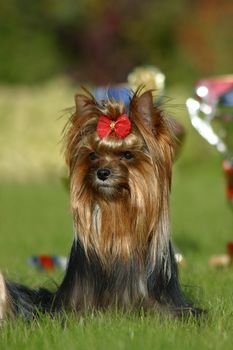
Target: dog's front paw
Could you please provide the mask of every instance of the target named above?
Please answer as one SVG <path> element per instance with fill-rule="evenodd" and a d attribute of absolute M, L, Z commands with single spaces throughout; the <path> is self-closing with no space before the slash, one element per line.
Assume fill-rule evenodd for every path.
<path fill-rule="evenodd" d="M 0 272 L 0 321 L 4 319 L 6 315 L 7 311 L 7 293 L 5 281 L 3 276 Z"/>

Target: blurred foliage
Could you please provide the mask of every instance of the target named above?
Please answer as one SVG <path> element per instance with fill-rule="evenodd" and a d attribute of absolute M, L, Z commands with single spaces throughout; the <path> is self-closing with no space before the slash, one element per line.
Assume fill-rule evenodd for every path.
<path fill-rule="evenodd" d="M 49 78 L 57 74 L 66 73 L 75 80 L 88 81 L 98 84 L 124 81 L 128 73 L 135 65 L 150 64 L 159 66 L 168 77 L 170 83 L 178 82 L 188 82 L 203 75 L 229 73 L 232 68 L 233 42 L 231 38 L 231 24 L 233 12 L 233 3 L 228 0 L 221 0 L 221 7 L 218 0 L 147 0 L 143 1 L 135 0 L 119 0 L 115 2 L 111 0 L 43 0 L 39 1 L 21 0 L 2 0 L 0 6 L 0 81 L 12 83 L 31 83 Z"/>
<path fill-rule="evenodd" d="M 0 138 L 0 180 L 19 181 L 25 182 L 32 178 L 35 182 L 47 178 L 58 178 L 66 173 L 64 167 L 64 162 L 62 148 L 62 131 L 66 123 L 72 112 L 72 108 L 74 104 L 73 99 L 76 89 L 69 84 L 65 79 L 56 79 L 45 84 L 39 84 L 33 87 L 21 86 L 10 86 L 0 87 L 0 123 L 1 127 Z"/>

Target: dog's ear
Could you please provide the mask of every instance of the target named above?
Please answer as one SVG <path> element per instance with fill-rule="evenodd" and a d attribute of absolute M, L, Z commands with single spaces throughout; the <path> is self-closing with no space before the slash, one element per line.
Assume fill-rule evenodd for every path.
<path fill-rule="evenodd" d="M 93 104 L 92 98 L 91 100 L 90 97 L 80 94 L 76 94 L 75 97 L 76 112 L 76 116 L 81 116 L 81 117 L 87 113 L 90 108 L 90 105 L 94 105 Z"/>
<path fill-rule="evenodd" d="M 152 91 L 150 90 L 143 93 L 143 94 L 139 96 L 136 94 L 133 98 L 131 102 L 131 107 L 132 112 L 137 112 L 141 119 L 149 128 L 153 129 L 160 125 L 161 118 L 161 114 L 159 110 L 155 108 L 153 101 L 153 98 Z"/>
<path fill-rule="evenodd" d="M 138 97 L 137 106 L 137 111 L 146 124 L 151 125 L 151 123 L 153 112 L 153 99 L 151 91 L 147 91 Z"/>

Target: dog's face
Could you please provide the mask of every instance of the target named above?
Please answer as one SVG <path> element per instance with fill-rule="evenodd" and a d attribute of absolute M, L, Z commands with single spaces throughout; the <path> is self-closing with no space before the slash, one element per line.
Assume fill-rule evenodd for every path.
<path fill-rule="evenodd" d="M 87 137 L 84 145 L 80 147 L 79 151 L 81 156 L 77 158 L 76 168 L 75 172 L 79 178 L 79 184 L 82 188 L 92 192 L 93 197 L 97 200 L 104 199 L 108 201 L 118 200 L 126 198 L 132 195 L 138 185 L 136 186 L 135 181 L 145 185 L 144 181 L 150 181 L 151 176 L 155 182 L 151 158 L 141 137 L 134 131 L 123 140 L 119 140 L 113 135 L 106 139 L 100 140 L 97 135 Z"/>
<path fill-rule="evenodd" d="M 118 135 L 114 128 L 105 137 L 99 131 L 99 122 L 103 115 L 109 120 L 110 126 L 115 125 L 120 117 L 125 114 L 125 108 L 123 104 L 112 101 L 105 101 L 101 104 L 96 102 L 94 98 L 81 95 L 76 95 L 76 113 L 72 116 L 66 136 L 66 158 L 70 171 L 71 205 L 77 230 L 82 237 L 84 246 L 92 248 L 103 256 L 108 250 L 111 254 L 129 256 L 135 247 L 143 247 L 151 235 L 157 228 L 162 208 L 168 205 L 168 197 L 171 177 L 172 157 L 172 146 L 170 130 L 159 110 L 154 108 L 151 92 L 147 92 L 140 96 L 136 95 L 132 98 L 127 119 L 130 127 L 123 137 Z"/>
<path fill-rule="evenodd" d="M 77 198 L 77 192 L 82 193 L 84 190 L 92 192 L 93 197 L 109 200 L 116 200 L 128 195 L 133 195 L 133 191 L 138 191 L 140 186 L 144 186 L 144 191 L 148 187 L 153 193 L 156 189 L 156 183 L 162 180 L 158 177 L 170 177 L 171 167 L 171 141 L 167 136 L 167 129 L 164 125 L 164 121 L 158 110 L 154 111 L 151 93 L 146 93 L 140 97 L 134 96 L 131 103 L 128 115 L 131 125 L 130 132 L 124 137 L 119 137 L 113 132 L 105 137 L 100 137 L 97 131 L 99 118 L 102 114 L 107 115 L 110 120 L 115 122 L 119 116 L 125 113 L 125 105 L 111 101 L 104 101 L 100 105 L 92 98 L 82 95 L 76 95 L 76 112 L 73 116 L 71 126 L 67 135 L 68 142 L 66 150 L 66 158 L 70 168 L 71 184 L 74 188 Z"/>
<path fill-rule="evenodd" d="M 88 180 L 93 191 L 102 196 L 111 199 L 124 195 L 124 192 L 129 190 L 128 177 L 129 172 L 127 163 L 132 162 L 135 156 L 131 151 L 127 151 L 119 152 L 111 154 L 109 153 L 92 151 L 89 155 L 89 159 L 91 163 L 88 176 Z"/>

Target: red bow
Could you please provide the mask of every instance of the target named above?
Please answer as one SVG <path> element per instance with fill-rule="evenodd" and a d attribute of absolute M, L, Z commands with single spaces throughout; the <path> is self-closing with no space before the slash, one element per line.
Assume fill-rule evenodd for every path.
<path fill-rule="evenodd" d="M 131 122 L 126 114 L 122 114 L 124 115 L 119 116 L 115 122 L 108 117 L 104 115 L 100 116 L 97 126 L 97 130 L 96 130 L 98 135 L 101 139 L 105 137 L 110 135 L 113 131 L 118 137 L 123 138 L 125 137 L 130 133 L 131 129 Z"/>

